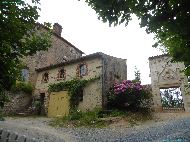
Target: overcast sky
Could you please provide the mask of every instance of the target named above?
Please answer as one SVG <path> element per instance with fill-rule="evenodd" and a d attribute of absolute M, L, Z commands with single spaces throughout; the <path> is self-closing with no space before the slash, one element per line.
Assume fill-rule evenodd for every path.
<path fill-rule="evenodd" d="M 145 84 L 150 83 L 148 57 L 163 54 L 157 49 L 151 48 L 154 42 L 153 35 L 147 35 L 144 29 L 140 28 L 138 19 L 135 16 L 126 28 L 124 25 L 122 25 L 115 27 L 109 27 L 109 24 L 98 20 L 96 13 L 83 1 L 73 0 L 41 0 L 41 9 L 39 22 L 43 22 L 58 23 L 63 26 L 62 37 L 63 37 L 88 55 L 89 54 L 97 52 L 102 52 L 106 54 L 125 59 L 127 59 L 127 65 L 128 69 L 127 78 L 130 79 L 134 79 L 134 71 L 135 65 L 140 70 L 141 74 L 142 83 Z"/>

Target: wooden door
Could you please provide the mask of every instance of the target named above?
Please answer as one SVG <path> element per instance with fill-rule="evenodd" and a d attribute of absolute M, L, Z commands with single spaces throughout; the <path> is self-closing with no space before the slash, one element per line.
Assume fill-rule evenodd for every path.
<path fill-rule="evenodd" d="M 48 112 L 48 117 L 54 117 L 65 116 L 69 114 L 69 99 L 68 92 L 66 91 L 62 91 L 58 92 L 52 92 L 50 95 L 49 101 Z"/>

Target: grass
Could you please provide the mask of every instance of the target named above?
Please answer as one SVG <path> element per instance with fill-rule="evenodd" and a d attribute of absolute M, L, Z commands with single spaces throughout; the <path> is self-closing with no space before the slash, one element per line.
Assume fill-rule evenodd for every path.
<path fill-rule="evenodd" d="M 72 112 L 71 113 L 69 116 L 62 117 L 60 118 L 56 118 L 52 121 L 50 123 L 51 126 L 66 127 L 79 127 L 83 126 L 88 127 L 100 127 L 98 128 L 105 127 L 106 125 L 106 121 L 100 119 L 100 117 L 101 117 L 99 112 L 101 111 L 97 109 L 93 110 L 95 111 L 90 111 L 83 113 L 85 112 L 78 111 L 76 110 Z"/>
<path fill-rule="evenodd" d="M 125 112 L 117 110 L 103 111 L 98 109 L 94 109 L 96 110 L 85 112 L 86 113 L 79 111 L 76 110 L 72 112 L 71 113 L 69 116 L 54 118 L 50 123 L 51 126 L 56 127 L 90 127 L 103 128 L 108 126 L 114 122 L 114 119 L 115 117 L 120 118 L 124 120 L 130 124 L 130 126 L 134 126 L 139 124 L 140 123 L 144 123 L 144 122 L 152 119 L 152 115 L 149 113 L 136 112 L 136 113 L 129 112 Z"/>

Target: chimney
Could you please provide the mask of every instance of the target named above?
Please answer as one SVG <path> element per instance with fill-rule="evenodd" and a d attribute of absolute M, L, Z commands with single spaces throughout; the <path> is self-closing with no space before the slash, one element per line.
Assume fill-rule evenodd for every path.
<path fill-rule="evenodd" d="M 60 24 L 56 23 L 54 23 L 53 28 L 53 32 L 60 36 L 61 36 L 62 30 L 62 26 Z"/>

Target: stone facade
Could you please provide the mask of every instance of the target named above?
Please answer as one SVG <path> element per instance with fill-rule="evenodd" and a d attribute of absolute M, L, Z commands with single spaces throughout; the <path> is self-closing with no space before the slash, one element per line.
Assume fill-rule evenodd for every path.
<path fill-rule="evenodd" d="M 25 75 L 29 82 L 35 86 L 35 89 L 33 93 L 33 97 L 39 97 L 39 98 L 45 106 L 46 110 L 47 109 L 49 97 L 48 90 L 48 85 L 52 83 L 56 83 L 62 81 L 72 80 L 74 78 L 79 77 L 81 72 L 83 79 L 88 79 L 96 77 L 100 77 L 100 79 L 88 84 L 83 91 L 83 101 L 79 105 L 79 107 L 82 111 L 91 110 L 96 107 L 105 108 L 107 101 L 105 95 L 114 82 L 119 82 L 123 80 L 127 79 L 127 71 L 126 60 L 117 58 L 101 53 L 96 53 L 86 56 L 82 56 L 84 53 L 62 37 L 61 38 L 62 26 L 57 23 L 55 23 L 53 27 L 52 43 L 52 47 L 45 51 L 38 51 L 35 55 L 26 57 L 23 62 L 26 66 L 27 71 L 24 71 L 29 75 Z M 40 29 L 46 33 L 46 28 L 39 24 Z M 64 72 L 64 75 L 60 78 L 57 77 Z M 87 69 L 83 68 L 86 67 Z"/>
<path fill-rule="evenodd" d="M 153 95 L 154 107 L 155 110 L 162 110 L 161 98 L 160 93 L 160 89 L 165 88 L 175 87 L 179 87 L 181 88 L 182 96 L 183 98 L 185 111 L 190 112 L 190 90 L 188 87 L 188 80 L 187 78 L 182 71 L 185 67 L 183 63 L 178 62 L 176 63 L 172 63 L 171 61 L 171 57 L 170 57 L 167 55 L 161 55 L 159 56 L 151 57 L 149 58 L 149 62 L 151 81 L 152 91 Z"/>
<path fill-rule="evenodd" d="M 38 95 L 41 93 L 45 93 L 46 95 L 46 102 L 45 104 L 47 109 L 48 104 L 48 100 L 49 96 L 48 91 L 48 85 L 52 83 L 58 83 L 56 82 L 71 80 L 75 78 L 79 77 L 79 66 L 84 64 L 87 68 L 86 72 L 82 77 L 82 79 L 88 79 L 96 77 L 101 77 L 98 79 L 90 83 L 84 88 L 83 93 L 83 99 L 80 103 L 79 105 L 79 109 L 83 111 L 90 110 L 94 109 L 94 108 L 98 107 L 100 108 L 105 107 L 106 103 L 105 94 L 114 82 L 123 80 L 127 78 L 126 65 L 126 60 L 113 57 L 107 55 L 102 53 L 96 53 L 76 59 L 61 63 L 62 64 L 56 64 L 52 66 L 48 66 L 44 68 L 41 68 L 37 69 L 38 74 L 37 79 L 35 90 L 35 94 Z M 62 80 L 58 79 L 58 76 L 60 69 L 64 69 L 65 73 L 65 77 Z M 43 77 L 44 73 L 49 73 L 48 82 L 43 82 Z"/>
<path fill-rule="evenodd" d="M 109 90 L 112 85 L 116 82 L 120 82 L 127 79 L 127 70 L 126 61 L 127 61 L 126 59 L 122 59 L 106 55 L 104 55 L 102 62 L 103 60 L 103 95 L 106 95 L 106 94 Z M 105 108 L 107 105 L 107 97 L 105 96 L 103 98 L 103 107 Z"/>
<path fill-rule="evenodd" d="M 83 52 L 77 48 L 61 36 L 62 28 L 58 23 L 55 23 L 53 27 L 55 28 L 53 30 L 54 32 L 52 36 L 52 47 L 50 48 L 46 51 L 40 51 L 35 54 L 36 55 L 26 57 L 23 61 L 29 71 L 29 82 L 35 85 L 37 77 L 37 73 L 36 73 L 35 69 L 44 67 L 55 64 L 62 63 L 62 62 L 74 59 L 79 58 L 82 56 Z M 43 30 L 45 31 L 45 27 Z"/>

